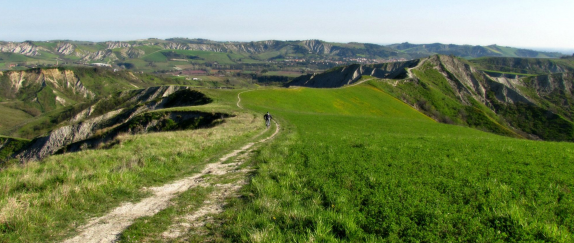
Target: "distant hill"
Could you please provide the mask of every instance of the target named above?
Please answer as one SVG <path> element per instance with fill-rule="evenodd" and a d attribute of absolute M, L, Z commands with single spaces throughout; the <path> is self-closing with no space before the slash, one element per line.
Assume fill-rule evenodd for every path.
<path fill-rule="evenodd" d="M 525 58 L 485 58 L 469 61 L 455 57 L 443 55 L 436 55 L 428 58 L 382 65 L 351 65 L 333 69 L 320 74 L 301 76 L 287 85 L 314 87 L 338 87 L 369 80 L 372 85 L 393 95 L 440 122 L 464 125 L 508 136 L 561 141 L 574 141 L 574 72 L 574 60 L 566 58 L 553 60 Z"/>
<path fill-rule="evenodd" d="M 39 68 L 20 71 L 0 71 L 0 109 L 2 113 L 0 120 L 0 133 L 19 137 L 32 138 L 43 133 L 55 125 L 70 118 L 78 111 L 84 109 L 97 101 L 120 91 L 174 83 L 177 81 L 148 74 L 133 73 L 126 71 L 115 71 L 104 68 L 73 67 L 69 68 L 59 67 L 61 68 Z"/>
<path fill-rule="evenodd" d="M 518 73 L 523 74 L 542 74 L 555 73 L 574 72 L 574 59 L 570 58 L 551 59 L 529 58 L 496 58 L 486 57 L 471 60 L 472 63 L 484 70 Z"/>
<path fill-rule="evenodd" d="M 465 58 L 494 57 L 520 57 L 543 58 L 560 58 L 563 54 L 556 52 L 545 52 L 509 47 L 505 47 L 496 45 L 482 46 L 460 45 L 435 43 L 431 44 L 412 44 L 408 43 L 395 44 L 387 46 L 399 51 L 400 52 L 415 56 L 427 56 L 435 54 L 449 55 L 453 55 Z"/>
<path fill-rule="evenodd" d="M 491 46 L 447 45 L 438 43 L 430 44 L 416 44 L 404 43 L 385 46 L 365 43 L 336 43 L 317 40 L 291 41 L 279 41 L 273 40 L 250 42 L 219 42 L 203 39 L 195 39 L 175 38 L 163 40 L 150 38 L 145 40 L 96 42 L 58 40 L 52 41 L 0 42 L 0 69 L 9 69 L 20 66 L 67 64 L 78 64 L 105 63 L 130 69 L 134 68 L 142 71 L 165 70 L 172 69 L 176 67 L 185 68 L 191 65 L 258 65 L 281 62 L 320 62 L 329 61 L 362 62 L 374 62 L 416 59 L 436 54 L 454 55 L 466 58 L 491 57 L 520 57 L 559 58 L 562 54 L 558 53 L 544 52 L 492 45 Z"/>

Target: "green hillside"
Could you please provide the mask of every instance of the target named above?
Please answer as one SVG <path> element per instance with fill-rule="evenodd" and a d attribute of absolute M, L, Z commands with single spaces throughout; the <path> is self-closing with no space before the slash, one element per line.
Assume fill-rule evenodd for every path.
<path fill-rule="evenodd" d="M 420 120 L 434 122 L 433 120 L 425 116 L 419 112 L 391 96 L 372 86 L 361 86 L 348 89 L 310 89 L 300 88 L 271 90 L 265 91 L 266 95 L 260 95 L 254 96 L 255 92 L 248 93 L 243 96 L 253 99 L 259 99 L 251 102 L 258 102 L 258 111 L 262 112 L 266 109 L 271 109 L 275 111 L 295 112 L 305 114 L 315 114 L 329 116 L 329 115 L 374 116 L 394 117 L 415 120 Z"/>
<path fill-rule="evenodd" d="M 525 241 L 568 242 L 573 240 L 574 228 L 573 163 L 574 144 L 524 140 L 500 136 L 465 127 L 438 123 L 387 93 L 374 83 L 365 83 L 356 86 L 336 89 L 284 88 L 265 89 L 241 93 L 241 105 L 248 110 L 236 108 L 237 97 L 241 90 L 204 90 L 214 103 L 202 106 L 176 109 L 231 113 L 235 115 L 214 128 L 118 137 L 116 146 L 103 150 L 90 150 L 47 157 L 41 163 L 33 162 L 21 166 L 12 165 L 0 171 L 4 194 L 0 197 L 2 241 L 20 241 L 59 240 L 76 234 L 77 228 L 91 218 L 103 214 L 127 201 L 136 201 L 149 195 L 140 188 L 158 185 L 197 173 L 209 161 L 213 161 L 230 149 L 242 146 L 262 132 L 261 114 L 269 110 L 281 127 L 280 136 L 256 151 L 250 162 L 255 170 L 238 198 L 233 196 L 222 214 L 196 231 L 185 232 L 180 240 L 237 242 L 335 241 L 350 242 L 395 241 L 418 242 L 521 242 Z M 157 214 L 139 219 L 119 236 L 121 241 L 164 241 L 162 233 L 186 214 L 198 208 L 216 187 L 191 189 L 172 200 L 171 206 Z M 224 177 L 227 183 L 236 179 Z M 25 208 L 21 202 L 30 202 Z M 215 180 L 210 174 L 206 179 Z"/>
<path fill-rule="evenodd" d="M 485 70 L 510 73 L 527 74 L 544 74 L 553 73 L 574 72 L 574 59 L 563 58 L 559 59 L 528 58 L 494 57 L 484 57 L 471 60 L 472 63 Z"/>
<path fill-rule="evenodd" d="M 573 65 L 570 59 L 511 58 L 495 57 L 468 60 L 458 57 L 442 55 L 435 55 L 430 57 L 406 62 L 399 62 L 377 65 L 363 65 L 357 64 L 337 67 L 318 74 L 312 74 L 301 76 L 289 82 L 285 86 L 300 86 L 320 88 L 329 87 L 338 87 L 366 81 L 399 99 L 439 122 L 467 126 L 507 136 L 552 141 L 574 141 L 574 126 L 572 114 L 574 101 L 574 86 Z"/>
<path fill-rule="evenodd" d="M 503 137 L 459 126 L 446 125 L 434 122 L 399 101 L 369 85 L 333 90 L 316 89 L 272 90 L 245 93 L 242 97 L 245 106 L 260 112 L 269 111 L 285 126 L 283 135 L 271 146 L 265 147 L 254 160 L 259 170 L 243 193 L 250 196 L 245 200 L 235 200 L 233 206 L 221 217 L 225 226 L 215 230 L 219 236 L 236 241 L 278 242 L 291 241 L 335 241 L 354 242 L 377 241 L 435 242 L 462 241 L 467 242 L 526 241 L 567 242 L 573 240 L 574 212 L 574 198 L 570 192 L 574 185 L 571 175 L 574 171 L 573 158 L 574 145 L 570 143 L 539 142 Z"/>
<path fill-rule="evenodd" d="M 195 230 L 186 231 L 178 241 L 266 242 L 307 241 L 334 242 L 571 242 L 574 238 L 574 178 L 574 143 L 522 140 L 533 133 L 538 139 L 572 141 L 571 92 L 572 77 L 569 60 L 487 58 L 471 61 L 449 56 L 434 56 L 411 62 L 369 66 L 357 65 L 333 69 L 325 75 L 307 75 L 308 79 L 340 75 L 351 78 L 341 83 L 355 85 L 336 88 L 262 88 L 255 90 L 199 89 L 212 103 L 195 106 L 160 109 L 140 114 L 123 124 L 110 120 L 94 130 L 94 140 L 109 135 L 111 140 L 91 147 L 89 140 L 77 141 L 38 162 L 17 163 L 7 157 L 31 143 L 26 140 L 0 136 L 0 150 L 2 191 L 0 198 L 0 242 L 58 241 L 77 234 L 81 225 L 127 202 L 135 202 L 148 196 L 150 192 L 142 189 L 157 186 L 193 175 L 225 154 L 272 133 L 272 129 L 263 130 L 261 115 L 269 110 L 282 129 L 275 139 L 237 157 L 251 158 L 243 165 L 251 174 L 247 178 L 205 174 L 200 180 L 230 183 L 247 180 L 239 195 L 229 198 L 223 212 Z M 126 102 L 131 96 L 116 97 L 122 91 L 173 83 L 188 84 L 186 80 L 101 68 L 70 68 L 3 72 L 0 79 L 2 87 L 0 111 L 8 115 L 0 119 L 2 133 L 31 139 L 67 123 L 70 118 L 97 102 L 91 117 L 119 108 L 138 109 L 144 104 Z M 219 186 L 211 184 L 189 190 L 174 198 L 166 209 L 137 220 L 118 237 L 122 242 L 165 241 L 161 233 L 209 200 Z M 237 62 L 242 55 L 183 50 L 150 50 L 144 57 L 180 62 L 181 58 L 196 62 Z M 196 130 L 185 130 L 174 121 L 189 111 L 202 112 L 210 125 Z M 130 130 L 149 126 L 159 131 L 175 128 L 184 130 L 133 135 Z M 145 100 L 158 90 L 130 92 Z M 171 94 L 165 104 L 185 98 L 184 92 Z M 151 97 L 148 105 L 163 99 Z M 374 47 L 352 44 L 364 50 Z M 56 142 L 41 148 L 61 146 Z"/>
<path fill-rule="evenodd" d="M 252 123 L 256 116 L 249 111 L 235 114 L 220 125 L 207 129 L 190 130 L 144 134 L 132 136 L 125 134 L 116 140 L 121 145 L 102 150 L 90 150 L 51 156 L 39 162 L 31 162 L 24 165 L 14 163 L 0 169 L 0 179 L 2 183 L 0 198 L 0 242 L 26 242 L 59 241 L 77 229 L 77 224 L 85 223 L 90 217 L 103 213 L 125 201 L 138 200 L 150 194 L 141 187 L 149 187 L 163 184 L 185 176 L 192 175 L 201 170 L 205 164 L 212 162 L 232 148 L 245 144 L 261 133 L 258 123 Z M 218 103 L 194 107 L 178 107 L 169 111 L 216 111 L 233 113 L 237 111 L 235 104 L 238 90 L 206 90 L 210 97 Z M 8 139 L 0 136 L 0 146 Z M 4 155 L 6 147 L 2 147 L 0 155 Z M 21 207 L 24 202 L 27 206 Z"/>
<path fill-rule="evenodd" d="M 147 74 L 141 74 L 124 71 L 115 72 L 105 68 L 67 67 L 60 68 L 30 69 L 23 71 L 8 71 L 0 75 L 0 100 L 0 111 L 3 115 L 0 119 L 0 130 L 1 134 L 31 139 L 48 131 L 60 123 L 72 117 L 77 113 L 100 100 L 120 91 L 125 90 L 170 84 L 187 84 L 185 80 L 178 80 Z M 23 81 L 21 87 L 16 89 L 14 84 L 21 77 Z M 14 79 L 13 75 L 18 78 Z"/>

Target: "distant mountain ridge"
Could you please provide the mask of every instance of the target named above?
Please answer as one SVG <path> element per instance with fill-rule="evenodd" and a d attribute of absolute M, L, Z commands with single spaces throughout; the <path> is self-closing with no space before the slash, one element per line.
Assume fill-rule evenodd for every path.
<path fill-rule="evenodd" d="M 404 43 L 388 45 L 382 45 L 363 43 L 337 43 L 318 40 L 288 41 L 271 40 L 250 42 L 220 42 L 203 39 L 196 39 L 174 38 L 164 40 L 151 38 L 144 40 L 95 42 L 62 40 L 46 41 L 0 42 L 0 52 L 17 54 L 29 57 L 40 57 L 53 60 L 90 62 L 99 61 L 110 63 L 122 61 L 128 59 L 137 59 L 164 50 L 184 50 L 236 54 L 238 59 L 246 58 L 261 61 L 284 57 L 343 58 L 362 58 L 381 59 L 396 58 L 415 59 L 436 54 L 454 55 L 466 58 L 491 57 L 524 57 L 557 58 L 563 55 L 556 52 L 543 52 L 531 50 L 493 45 L 485 46 L 460 45 L 435 43 L 431 44 L 418 44 Z"/>

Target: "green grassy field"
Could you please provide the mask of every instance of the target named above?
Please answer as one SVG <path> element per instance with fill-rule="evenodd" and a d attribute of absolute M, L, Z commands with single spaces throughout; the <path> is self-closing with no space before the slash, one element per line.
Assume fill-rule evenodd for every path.
<path fill-rule="evenodd" d="M 366 85 L 334 90 L 316 89 L 283 89 L 249 92 L 242 95 L 243 105 L 259 112 L 269 111 L 284 125 L 283 134 L 273 145 L 263 148 L 255 160 L 259 169 L 244 193 L 246 199 L 234 199 L 232 207 L 221 216 L 224 226 L 213 230 L 212 235 L 217 238 L 243 242 L 330 241 L 359 242 L 363 241 L 450 242 L 544 241 L 549 242 L 572 242 L 574 230 L 574 198 L 572 194 L 574 166 L 574 144 L 568 143 L 540 142 L 503 137 L 464 127 L 436 123 L 389 95 Z"/>
<path fill-rule="evenodd" d="M 186 234 L 187 240 L 225 242 L 463 242 L 571 242 L 574 238 L 574 197 L 571 191 L 574 187 L 574 143 L 541 142 L 500 136 L 465 127 L 438 123 L 385 92 L 377 82 L 369 82 L 356 86 L 338 89 L 280 88 L 257 90 L 241 94 L 242 105 L 251 111 L 240 111 L 235 105 L 240 90 L 203 90 L 215 101 L 208 105 L 189 108 L 173 108 L 167 110 L 192 110 L 234 113 L 236 117 L 213 129 L 159 133 L 121 137 L 119 145 L 107 150 L 88 151 L 49 157 L 41 163 L 31 163 L 24 166 L 13 165 L 0 172 L 0 233 L 0 241 L 21 241 L 60 240 L 91 217 L 102 214 L 124 201 L 136 201 L 146 195 L 138 188 L 157 185 L 197 172 L 207 161 L 252 139 L 259 131 L 262 112 L 269 111 L 282 126 L 281 133 L 273 142 L 258 149 L 250 162 L 256 170 L 238 198 L 232 198 L 225 212 L 215 217 L 218 224 L 205 226 L 206 235 Z M 194 211 L 214 188 L 208 187 L 184 193 L 172 201 L 171 206 L 154 216 L 139 219 L 121 235 L 120 241 L 163 241 L 161 234 L 180 216 Z M 440 80 L 435 80 L 433 86 L 441 86 Z M 425 73 L 424 77 L 432 78 L 432 73 Z"/>
<path fill-rule="evenodd" d="M 24 62 L 30 60 L 30 58 L 29 58 L 24 55 L 13 53 L 6 53 L 2 52 L 1 54 L 0 52 L 0 57 L 3 61 L 4 62 Z"/>
<path fill-rule="evenodd" d="M 147 195 L 141 188 L 162 184 L 200 171 L 205 164 L 219 158 L 220 155 L 246 143 L 260 132 L 261 124 L 258 116 L 251 113 L 237 113 L 238 109 L 235 105 L 238 90 L 209 90 L 205 91 L 218 103 L 201 106 L 177 108 L 180 110 L 195 110 L 225 112 L 236 115 L 215 128 L 169 132 L 165 132 L 131 136 L 125 135 L 118 138 L 119 144 L 110 149 L 85 151 L 52 156 L 39 162 L 30 162 L 25 165 L 13 164 L 0 170 L 0 242 L 33 242 L 61 240 L 73 232 L 77 226 L 83 224 L 91 217 L 100 215 L 126 201 L 135 201 Z"/>
<path fill-rule="evenodd" d="M 161 48 L 160 47 L 152 46 L 139 46 L 135 48 L 138 49 L 142 50 L 147 54 L 148 54 L 161 50 Z"/>
<path fill-rule="evenodd" d="M 149 62 L 166 62 L 167 60 L 167 59 L 162 53 L 158 51 L 159 52 L 155 52 L 145 55 L 143 58 L 143 60 Z"/>
<path fill-rule="evenodd" d="M 0 104 L 0 114 L 3 114 L 0 118 L 0 131 L 2 131 L 8 128 L 10 128 L 24 122 L 29 119 L 33 117 L 21 110 L 16 109 L 6 106 L 6 104 Z"/>

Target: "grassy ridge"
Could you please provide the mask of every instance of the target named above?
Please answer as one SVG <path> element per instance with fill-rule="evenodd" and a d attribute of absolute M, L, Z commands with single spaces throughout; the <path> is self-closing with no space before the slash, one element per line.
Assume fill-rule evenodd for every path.
<path fill-rule="evenodd" d="M 0 96 L 4 99 L 0 107 L 0 112 L 5 112 L 5 117 L 0 118 L 0 132 L 5 135 L 16 136 L 30 139 L 44 133 L 88 106 L 93 104 L 99 99 L 106 98 L 120 91 L 154 86 L 180 84 L 187 84 L 186 80 L 179 80 L 146 74 L 141 74 L 124 71 L 115 72 L 111 70 L 102 68 L 68 67 L 58 68 L 58 72 L 71 69 L 85 88 L 92 93 L 86 97 L 63 84 L 54 85 L 48 81 L 46 87 L 39 83 L 25 84 L 16 94 L 12 91 L 10 78 L 6 75 L 0 77 L 0 84 L 4 89 L 0 89 Z M 28 79 L 38 79 L 42 69 L 31 69 L 27 71 Z M 56 96 L 66 101 L 64 106 L 56 101 Z M 66 117 L 61 116 L 66 112 Z"/>
<path fill-rule="evenodd" d="M 420 114 L 411 113 L 411 108 L 379 92 L 380 101 L 376 100 L 369 86 L 364 85 L 338 90 L 299 89 L 244 93 L 242 97 L 245 106 L 260 112 L 268 110 L 285 124 L 283 136 L 273 144 L 261 150 L 255 161 L 260 169 L 245 192 L 246 200 L 235 200 L 232 207 L 221 218 L 226 222 L 222 228 L 214 231 L 214 235 L 234 241 L 274 242 L 297 241 L 404 241 L 408 242 L 467 241 L 485 242 L 506 241 L 535 241 L 570 242 L 574 233 L 574 197 L 571 191 L 574 187 L 573 144 L 519 140 L 495 135 L 464 127 L 441 124 L 430 121 Z M 353 109 L 353 104 L 360 101 L 368 102 L 381 112 L 368 109 Z"/>
<path fill-rule="evenodd" d="M 360 86 L 349 89 L 318 89 L 298 88 L 286 89 L 266 90 L 262 96 L 260 92 L 254 92 L 264 100 L 259 101 L 257 108 L 261 111 L 267 109 L 271 109 L 275 111 L 286 111 L 311 114 L 329 114 L 346 115 L 400 117 L 416 120 L 421 120 L 432 122 L 431 119 L 391 96 L 372 86 Z M 245 94 L 247 98 L 254 99 L 253 91 Z"/>
<path fill-rule="evenodd" d="M 40 162 L 31 162 L 25 165 L 11 165 L 0 171 L 0 242 L 26 242 L 55 241 L 65 237 L 91 217 L 100 215 L 126 201 L 136 201 L 147 194 L 141 188 L 160 184 L 198 172 L 206 163 L 232 148 L 238 147 L 260 132 L 261 124 L 258 117 L 248 113 L 242 113 L 233 118 L 229 118 L 222 124 L 212 129 L 205 129 L 158 133 L 130 136 L 120 136 L 118 140 L 119 144 L 107 150 L 95 150 L 52 156 Z M 217 91 L 210 91 L 210 96 L 221 103 L 217 105 L 208 105 L 197 107 L 198 110 L 216 111 L 237 111 L 231 106 L 239 91 L 222 91 L 219 97 Z M 183 110 L 196 109 L 192 108 L 177 108 Z"/>
<path fill-rule="evenodd" d="M 460 99 L 450 85 L 446 78 L 430 64 L 426 63 L 421 68 L 412 70 L 418 78 L 418 82 L 401 82 L 394 85 L 384 81 L 370 81 L 371 85 L 387 92 L 395 97 L 399 98 L 412 105 L 416 106 L 426 114 L 444 123 L 451 124 L 465 125 L 498 134 L 514 137 L 521 137 L 518 134 L 504 126 L 505 122 L 500 117 L 485 106 L 471 97 L 467 97 L 471 105 L 461 104 Z"/>

